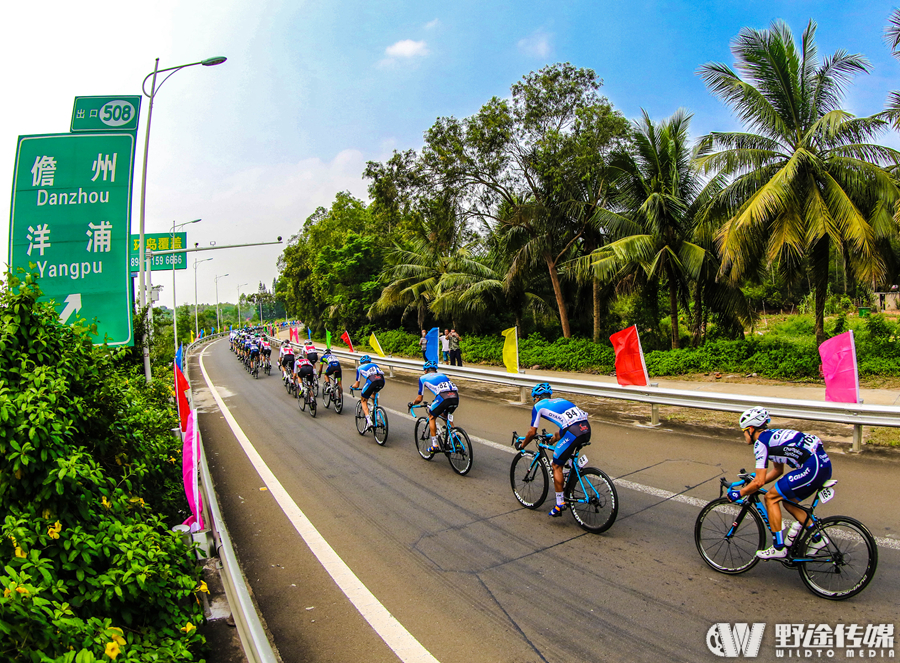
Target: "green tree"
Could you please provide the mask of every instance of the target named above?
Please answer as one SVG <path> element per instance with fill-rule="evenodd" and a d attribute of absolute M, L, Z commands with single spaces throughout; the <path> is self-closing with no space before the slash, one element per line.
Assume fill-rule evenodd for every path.
<path fill-rule="evenodd" d="M 704 64 L 699 73 L 713 94 L 729 105 L 748 129 L 744 132 L 714 132 L 700 139 L 697 162 L 706 173 L 721 173 L 732 179 L 714 201 L 714 212 L 727 219 L 719 234 L 722 253 L 721 273 L 736 281 L 772 262 L 789 271 L 805 258 L 815 295 L 815 336 L 819 343 L 825 340 L 824 312 L 831 251 L 849 247 L 855 273 L 868 281 L 884 272 L 884 262 L 878 251 L 877 239 L 897 231 L 892 215 L 898 196 L 897 186 L 881 165 L 897 162 L 900 153 L 871 142 L 888 124 L 879 117 L 857 118 L 840 108 L 847 87 L 854 75 L 870 71 L 866 58 L 842 50 L 820 60 L 815 42 L 816 23 L 809 21 L 798 47 L 788 26 L 776 21 L 768 30 L 743 29 L 732 44 L 738 72 L 721 63 Z"/>

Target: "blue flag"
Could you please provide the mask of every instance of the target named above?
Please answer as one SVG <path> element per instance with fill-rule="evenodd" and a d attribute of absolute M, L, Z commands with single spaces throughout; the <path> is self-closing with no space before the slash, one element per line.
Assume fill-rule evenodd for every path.
<path fill-rule="evenodd" d="M 438 362 L 440 350 L 439 329 L 440 328 L 436 327 L 430 330 L 426 335 L 427 343 L 425 354 L 427 361 L 431 361 Z"/>
<path fill-rule="evenodd" d="M 198 339 L 203 337 L 205 329 L 200 329 L 200 333 L 199 334 Z"/>
<path fill-rule="evenodd" d="M 311 328 L 307 326 L 308 337 L 310 341 L 311 339 Z"/>
<path fill-rule="evenodd" d="M 212 327 L 212 333 L 214 334 L 216 331 L 215 327 Z"/>
<path fill-rule="evenodd" d="M 175 356 L 175 362 L 179 369 L 183 371 L 182 360 L 183 352 L 182 348 L 182 344 L 179 344 L 179 346 Z"/>

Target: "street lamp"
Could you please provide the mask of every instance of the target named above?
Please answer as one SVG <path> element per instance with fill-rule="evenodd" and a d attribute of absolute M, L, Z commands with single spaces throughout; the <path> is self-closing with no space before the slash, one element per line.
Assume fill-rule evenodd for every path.
<path fill-rule="evenodd" d="M 217 329 L 221 330 L 221 325 L 219 315 L 219 303 L 217 285 L 218 279 L 226 277 L 230 274 L 225 274 L 223 275 L 219 275 L 214 278 L 216 289 L 216 302 L 217 324 Z"/>
<path fill-rule="evenodd" d="M 146 303 L 145 280 L 145 208 L 148 153 L 153 101 L 158 90 L 166 80 L 179 70 L 196 65 L 211 66 L 218 65 L 226 61 L 225 57 L 217 56 L 201 61 L 159 70 L 159 58 L 156 59 L 153 72 L 145 77 L 142 83 L 142 93 L 149 97 L 143 163 L 139 228 L 139 239 L 140 243 L 139 258 L 139 287 L 140 305 L 142 313 Z M 148 383 L 151 381 L 151 374 L 149 352 L 146 330 L 143 341 L 143 350 L 145 377 Z M 157 75 L 164 72 L 170 72 L 157 87 Z M 151 92 L 148 94 L 145 88 L 147 80 L 152 77 Z"/>
<path fill-rule="evenodd" d="M 199 336 L 198 314 L 197 293 L 197 268 L 198 264 L 208 261 L 214 260 L 212 258 L 208 258 L 201 260 L 195 259 L 194 263 L 195 277 L 195 335 Z"/>
<path fill-rule="evenodd" d="M 242 318 L 240 308 L 240 288 L 244 286 L 248 285 L 248 283 L 243 283 L 245 284 L 240 284 L 237 286 L 238 298 L 238 320 L 240 326 L 241 324 Z"/>
<path fill-rule="evenodd" d="M 176 254 L 172 254 L 173 290 L 173 332 L 175 353 L 177 354 L 178 348 L 177 325 L 177 309 L 176 286 L 176 273 L 174 261 L 178 259 Z M 171 240 L 170 248 L 174 249 L 174 238 L 176 229 L 192 224 L 200 222 L 201 218 L 176 225 L 174 220 L 171 233 L 172 242 Z"/>

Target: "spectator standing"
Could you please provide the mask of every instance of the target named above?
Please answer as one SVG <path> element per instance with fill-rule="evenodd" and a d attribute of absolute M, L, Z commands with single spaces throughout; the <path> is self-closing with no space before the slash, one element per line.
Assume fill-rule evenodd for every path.
<path fill-rule="evenodd" d="M 427 348 L 427 335 L 426 337 L 427 332 L 423 329 L 421 332 L 421 337 L 419 343 L 422 354 L 425 361 L 429 361 L 426 354 Z"/>
<path fill-rule="evenodd" d="M 450 331 L 449 329 L 445 329 L 444 334 L 440 338 L 442 346 L 442 351 L 445 365 L 449 363 L 450 341 L 449 337 Z"/>
<path fill-rule="evenodd" d="M 449 344 L 450 364 L 456 366 L 462 367 L 460 343 L 460 338 L 455 329 L 451 329 L 449 335 Z"/>

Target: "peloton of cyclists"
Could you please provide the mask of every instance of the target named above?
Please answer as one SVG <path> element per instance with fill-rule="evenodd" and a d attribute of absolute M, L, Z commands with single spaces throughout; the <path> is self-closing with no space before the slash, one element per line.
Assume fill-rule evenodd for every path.
<path fill-rule="evenodd" d="M 564 499 L 564 467 L 577 448 L 590 441 L 591 430 L 587 414 L 568 400 L 560 398 L 552 398 L 552 387 L 547 383 L 542 383 L 535 386 L 531 393 L 534 404 L 531 417 L 531 425 L 523 440 L 515 445 L 518 450 L 524 449 L 537 434 L 537 428 L 542 418 L 557 425 L 558 429 L 550 439 L 550 443 L 556 444 L 551 464 L 553 474 L 556 503 L 549 513 L 550 517 L 559 517 L 567 508 Z"/>
<path fill-rule="evenodd" d="M 423 366 L 424 375 L 419 378 L 418 385 L 418 393 L 416 399 L 408 404 L 409 408 L 422 402 L 424 389 L 428 389 L 433 395 L 433 400 L 428 409 L 429 424 L 431 439 L 430 452 L 436 453 L 442 452 L 437 437 L 436 418 L 445 413 L 452 414 L 457 408 L 459 404 L 458 388 L 445 374 L 439 373 L 437 363 L 433 361 L 426 361 Z"/>
<path fill-rule="evenodd" d="M 728 499 L 734 502 L 757 491 L 769 482 L 779 479 L 772 489 L 765 493 L 764 500 L 769 516 L 769 520 L 774 546 L 757 552 L 757 557 L 764 559 L 779 559 L 787 557 L 789 548 L 805 524 L 809 525 L 806 512 L 794 504 L 816 494 L 832 476 L 831 462 L 818 436 L 787 429 L 768 429 L 768 424 L 771 420 L 767 411 L 761 407 L 755 407 L 744 412 L 739 419 L 746 444 L 753 444 L 756 461 L 756 470 L 754 479 L 742 488 L 728 491 Z M 797 520 L 785 536 L 783 530 L 783 520 L 780 504 Z M 828 543 L 820 536 L 817 542 L 814 538 L 808 549 L 814 552 Z M 783 476 L 786 463 L 792 469 Z M 768 462 L 772 460 L 772 469 L 768 468 Z"/>
<path fill-rule="evenodd" d="M 373 363 L 369 355 L 365 355 L 360 358 L 360 363 L 356 372 L 356 380 L 351 389 L 355 389 L 360 388 L 360 380 L 365 380 L 360 396 L 362 409 L 366 419 L 366 426 L 363 432 L 370 430 L 373 425 L 370 411 L 368 405 L 368 398 L 378 391 L 382 390 L 385 385 L 385 380 L 383 372 L 377 365 Z"/>

